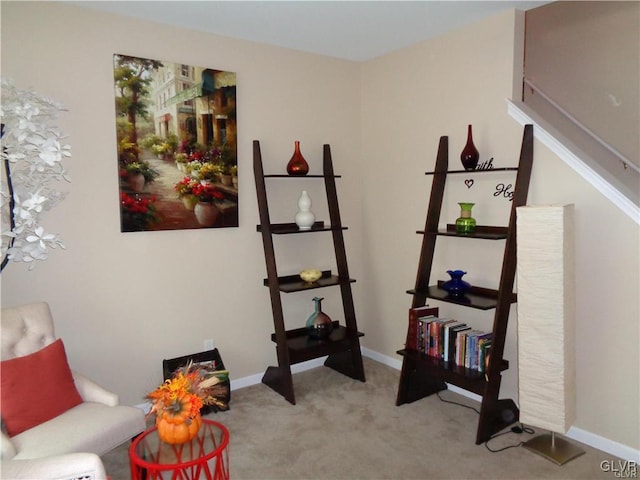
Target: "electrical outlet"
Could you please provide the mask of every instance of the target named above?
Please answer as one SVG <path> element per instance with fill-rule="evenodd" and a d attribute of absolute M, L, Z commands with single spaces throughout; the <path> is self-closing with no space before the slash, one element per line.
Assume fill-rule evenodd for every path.
<path fill-rule="evenodd" d="M 214 348 L 214 343 L 213 339 L 205 339 L 204 342 L 204 350 L 206 351 L 213 350 Z"/>

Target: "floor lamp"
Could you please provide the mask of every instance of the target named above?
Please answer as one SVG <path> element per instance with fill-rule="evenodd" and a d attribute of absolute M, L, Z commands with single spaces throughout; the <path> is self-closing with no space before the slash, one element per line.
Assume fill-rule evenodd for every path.
<path fill-rule="evenodd" d="M 552 433 L 535 437 L 524 444 L 524 447 L 560 465 L 569 461 L 584 453 L 582 449 L 563 438 L 556 436 L 556 432 L 566 433 L 575 419 L 575 298 L 573 205 L 517 207 L 517 263 L 518 359 L 520 422 L 548 430 Z"/>

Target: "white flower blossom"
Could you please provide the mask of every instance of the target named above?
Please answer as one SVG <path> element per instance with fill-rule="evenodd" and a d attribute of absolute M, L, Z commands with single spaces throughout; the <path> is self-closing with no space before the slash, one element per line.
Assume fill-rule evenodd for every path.
<path fill-rule="evenodd" d="M 29 263 L 32 270 L 36 260 L 47 260 L 50 249 L 58 247 L 65 248 L 62 240 L 55 234 L 47 233 L 42 225 L 42 214 L 56 205 L 64 198 L 64 193 L 54 188 L 54 183 L 61 180 L 70 181 L 69 176 L 62 164 L 63 159 L 71 156 L 70 146 L 64 143 L 62 133 L 52 124 L 62 109 L 59 104 L 32 91 L 19 90 L 9 82 L 2 80 L 2 101 L 0 105 L 0 121 L 3 125 L 0 153 L 3 162 L 9 165 L 10 175 L 3 175 L 0 191 L 0 207 L 2 214 L 2 228 L 0 235 L 2 242 L 2 257 L 12 261 Z M 10 208 L 12 197 L 14 202 L 12 219 Z M 12 187 L 12 196 L 9 189 L 9 179 Z"/>
<path fill-rule="evenodd" d="M 31 197 L 23 202 L 22 207 L 30 211 L 34 211 L 38 213 L 42 212 L 43 208 L 43 204 L 47 201 L 47 197 L 40 195 L 38 191 L 31 194 Z"/>
<path fill-rule="evenodd" d="M 32 244 L 37 243 L 39 247 L 42 251 L 46 252 L 47 248 L 47 244 L 55 241 L 56 237 L 54 234 L 49 234 L 44 232 L 44 227 L 38 226 L 35 230 L 33 235 L 29 235 L 26 237 L 26 241 Z"/>

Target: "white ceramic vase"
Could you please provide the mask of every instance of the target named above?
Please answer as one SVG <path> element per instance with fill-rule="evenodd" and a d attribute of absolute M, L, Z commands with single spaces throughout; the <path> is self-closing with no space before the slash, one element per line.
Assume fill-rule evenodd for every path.
<path fill-rule="evenodd" d="M 300 230 L 311 230 L 312 227 L 315 221 L 315 216 L 311 210 L 311 200 L 306 190 L 303 190 L 298 200 L 298 211 L 295 216 L 295 222 Z"/>

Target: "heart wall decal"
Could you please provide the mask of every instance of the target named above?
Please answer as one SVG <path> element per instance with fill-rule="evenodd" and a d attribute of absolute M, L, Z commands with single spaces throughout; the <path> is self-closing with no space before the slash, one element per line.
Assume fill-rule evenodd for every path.
<path fill-rule="evenodd" d="M 470 189 L 473 185 L 474 184 L 474 180 L 472 179 L 466 179 L 464 182 L 467 187 L 468 188 Z"/>

